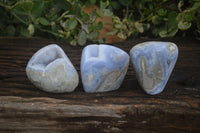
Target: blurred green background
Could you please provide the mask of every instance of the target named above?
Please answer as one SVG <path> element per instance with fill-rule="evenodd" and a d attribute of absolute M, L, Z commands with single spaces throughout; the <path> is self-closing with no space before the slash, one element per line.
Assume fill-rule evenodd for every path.
<path fill-rule="evenodd" d="M 99 38 L 99 31 L 103 29 L 105 24 L 102 18 L 105 17 L 110 17 L 112 21 L 108 24 L 111 28 L 110 31 L 105 33 L 108 36 L 116 36 L 124 40 L 128 38 L 145 37 L 170 37 L 179 36 L 183 37 L 190 36 L 200 39 L 200 0 L 120 0 L 116 1 L 112 0 L 103 0 L 99 1 L 95 0 L 0 0 L 0 36 L 20 36 L 27 37 L 36 36 L 54 39 L 68 42 L 72 45 L 83 45 L 87 42 L 93 42 L 102 43 L 106 41 L 105 38 Z M 86 8 L 94 7 L 95 4 L 95 8 L 89 13 L 82 11 Z M 101 21 L 96 21 L 99 17 Z"/>

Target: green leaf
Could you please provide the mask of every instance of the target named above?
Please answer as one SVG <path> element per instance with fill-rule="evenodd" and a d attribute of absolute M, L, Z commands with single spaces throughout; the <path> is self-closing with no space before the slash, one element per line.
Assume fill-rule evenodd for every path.
<path fill-rule="evenodd" d="M 65 10 L 66 10 L 66 11 L 71 9 L 71 7 L 72 7 L 70 2 L 67 1 L 69 0 L 55 0 L 55 4 L 57 7 L 58 8 Z"/>
<path fill-rule="evenodd" d="M 26 23 L 27 19 L 27 17 L 29 14 L 29 13 L 31 10 L 33 6 L 33 2 L 29 1 L 20 1 L 16 3 L 11 9 L 11 14 L 19 18 L 18 21 L 20 19 L 24 21 L 23 23 Z"/>
<path fill-rule="evenodd" d="M 78 35 L 78 44 L 82 46 L 86 44 L 87 36 L 85 31 L 83 30 L 81 30 Z"/>
<path fill-rule="evenodd" d="M 91 4 L 95 4 L 96 2 L 96 0 L 89 0 Z"/>
<path fill-rule="evenodd" d="M 194 20 L 195 16 L 195 12 L 191 12 L 189 13 L 179 13 L 176 19 L 177 19 L 178 22 L 182 21 L 185 22 L 190 22 Z"/>
<path fill-rule="evenodd" d="M 96 25 L 96 30 L 101 30 L 103 27 L 103 22 L 99 21 L 97 27 Z"/>
<path fill-rule="evenodd" d="M 112 31 L 107 33 L 106 35 L 111 35 L 111 36 L 116 34 L 116 33 L 120 31 L 117 29 L 113 29 Z"/>
<path fill-rule="evenodd" d="M 100 1 L 100 12 L 103 13 L 104 16 L 111 16 L 113 14 L 111 10 L 110 9 L 106 9 L 109 5 L 110 4 L 108 0 L 104 2 L 102 1 Z"/>
<path fill-rule="evenodd" d="M 96 40 L 98 38 L 99 34 L 99 32 L 97 31 L 95 31 L 93 32 L 86 37 L 91 40 Z"/>
<path fill-rule="evenodd" d="M 31 36 L 28 30 L 29 29 L 24 29 L 22 28 L 20 32 L 21 35 L 25 37 L 30 37 Z"/>
<path fill-rule="evenodd" d="M 164 38 L 165 37 L 171 37 L 176 36 L 174 35 L 178 32 L 178 28 L 175 28 L 169 31 L 165 30 L 163 30 L 159 31 L 159 33 L 160 37 Z"/>
<path fill-rule="evenodd" d="M 100 1 L 100 10 L 101 12 L 109 6 L 109 1 L 108 0 L 104 1 L 106 2 Z"/>
<path fill-rule="evenodd" d="M 47 19 L 43 18 L 45 17 L 40 17 L 39 20 L 40 23 L 45 26 L 50 25 L 50 24 Z"/>
<path fill-rule="evenodd" d="M 57 21 L 59 16 L 56 14 L 53 15 L 47 19 L 50 21 Z"/>
<path fill-rule="evenodd" d="M 103 9 L 103 15 L 106 16 L 110 16 L 114 13 L 113 12 L 109 10 L 111 9 Z"/>
<path fill-rule="evenodd" d="M 75 18 L 71 18 L 68 22 L 67 20 L 67 25 L 69 29 L 70 30 L 71 30 L 75 29 L 78 24 L 77 20 Z"/>
<path fill-rule="evenodd" d="M 51 25 L 51 29 L 54 33 L 55 32 L 59 29 L 57 29 L 57 26 L 54 21 L 53 23 L 52 21 Z"/>
<path fill-rule="evenodd" d="M 121 23 L 120 18 L 117 16 L 113 16 L 115 17 L 112 17 L 113 22 L 116 23 Z"/>
<path fill-rule="evenodd" d="M 157 9 L 157 14 L 160 16 L 165 16 L 167 13 L 167 11 L 163 9 L 159 9 L 158 11 Z"/>
<path fill-rule="evenodd" d="M 152 22 L 154 25 L 158 25 L 162 22 L 162 18 L 160 16 L 156 15 L 152 17 Z"/>
<path fill-rule="evenodd" d="M 105 38 L 102 38 L 98 40 L 98 43 L 102 44 L 105 43 Z"/>
<path fill-rule="evenodd" d="M 177 23 L 178 25 L 176 18 L 178 14 L 175 12 L 170 12 L 170 14 L 168 16 L 168 27 L 177 28 Z"/>
<path fill-rule="evenodd" d="M 179 21 L 178 26 L 178 28 L 182 30 L 186 30 L 190 28 L 191 26 L 191 22 L 187 22 Z"/>
<path fill-rule="evenodd" d="M 184 14 L 184 17 L 183 17 L 185 21 L 193 21 L 193 20 L 195 16 L 195 12 L 191 12 L 191 13 Z"/>
<path fill-rule="evenodd" d="M 124 34 L 125 33 L 120 32 L 117 34 L 118 37 L 124 40 L 128 37 Z"/>
<path fill-rule="evenodd" d="M 196 1 L 193 5 L 192 9 L 193 7 L 193 9 L 198 8 L 200 8 L 200 0 L 194 0 L 192 1 Z"/>
<path fill-rule="evenodd" d="M 127 30 L 127 25 L 126 24 L 122 24 L 122 25 L 121 29 L 125 31 Z"/>
<path fill-rule="evenodd" d="M 184 5 L 183 0 L 180 0 L 178 4 L 178 8 L 181 13 L 182 11 L 182 9 L 181 9 L 183 5 Z"/>
<path fill-rule="evenodd" d="M 136 22 L 135 21 L 135 26 L 137 30 L 141 33 L 145 32 L 144 31 L 144 29 L 142 23 Z"/>
<path fill-rule="evenodd" d="M 143 25 L 144 29 L 144 31 L 146 31 L 150 29 L 151 25 L 148 23 L 147 23 Z"/>
<path fill-rule="evenodd" d="M 160 37 L 165 38 L 163 37 L 167 37 L 167 31 L 165 30 L 163 30 L 159 32 Z"/>
<path fill-rule="evenodd" d="M 73 46 L 76 46 L 77 45 L 77 41 L 76 40 L 72 40 L 71 42 L 70 40 L 70 44 Z"/>
<path fill-rule="evenodd" d="M 91 18 L 90 17 L 87 13 L 83 12 L 81 12 L 82 19 L 83 21 L 87 21 Z"/>
<path fill-rule="evenodd" d="M 178 28 L 173 28 L 175 29 L 170 30 L 168 33 L 167 37 L 174 37 L 178 31 Z"/>
<path fill-rule="evenodd" d="M 88 27 L 88 32 L 92 32 L 95 28 L 95 27 L 96 26 L 92 25 Z"/>
<path fill-rule="evenodd" d="M 12 8 L 12 9 L 20 11 L 27 11 L 25 12 L 32 10 L 33 6 L 33 2 L 31 1 L 20 1 L 16 3 Z"/>
<path fill-rule="evenodd" d="M 132 35 L 134 31 L 133 29 L 131 30 L 129 30 L 128 33 L 128 37 Z"/>
<path fill-rule="evenodd" d="M 89 28 L 88 30 L 89 26 L 90 25 L 84 24 L 81 25 L 81 26 L 83 30 L 87 33 L 89 33 Z"/>
<path fill-rule="evenodd" d="M 29 24 L 28 29 L 29 32 L 31 36 L 34 34 L 34 28 L 33 24 Z"/>
<path fill-rule="evenodd" d="M 121 29 L 122 25 L 121 23 L 118 23 L 114 25 L 115 28 L 120 29 Z"/>
<path fill-rule="evenodd" d="M 34 4 L 32 10 L 32 15 L 36 17 L 39 16 L 40 16 L 41 13 L 43 9 L 44 5 L 44 1 L 42 0 L 37 0 L 33 2 L 35 3 Z"/>
<path fill-rule="evenodd" d="M 112 6 L 115 10 L 120 8 L 120 6 L 118 2 L 119 1 L 110 1 L 111 8 Z"/>

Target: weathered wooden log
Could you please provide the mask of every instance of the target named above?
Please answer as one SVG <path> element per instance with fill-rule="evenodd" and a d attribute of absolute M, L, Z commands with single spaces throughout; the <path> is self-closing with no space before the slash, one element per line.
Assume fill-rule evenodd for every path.
<path fill-rule="evenodd" d="M 35 52 L 44 46 L 48 44 L 56 43 L 60 45 L 66 53 L 80 74 L 80 62 L 82 47 L 72 47 L 65 43 L 61 43 L 46 39 L 38 38 L 0 38 L 0 132 L 29 132 L 33 133 L 38 132 L 97 132 L 145 132 L 169 132 L 173 133 L 184 132 L 200 132 L 200 48 L 199 41 L 191 39 L 176 38 L 172 39 L 136 39 L 112 44 L 128 52 L 136 44 L 140 42 L 154 40 L 171 41 L 177 44 L 179 48 L 179 58 L 165 89 L 161 94 L 153 96 L 148 95 L 141 89 L 136 80 L 135 74 L 131 64 L 124 81 L 120 89 L 112 92 L 88 94 L 83 91 L 81 81 L 75 92 L 60 94 L 56 94 L 44 92 L 33 86 L 26 76 L 25 69 L 28 61 Z"/>

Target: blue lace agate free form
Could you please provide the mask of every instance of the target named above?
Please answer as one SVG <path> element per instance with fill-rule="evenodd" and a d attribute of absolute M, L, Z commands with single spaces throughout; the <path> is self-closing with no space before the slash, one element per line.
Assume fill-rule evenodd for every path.
<path fill-rule="evenodd" d="M 58 93 L 71 92 L 77 87 L 79 80 L 78 74 L 76 70 L 67 56 L 62 49 L 58 45 L 54 44 L 45 47 L 36 52 L 29 61 L 28 64 L 26 68 L 26 73 L 30 81 L 37 87 L 45 91 L 49 92 Z"/>
<path fill-rule="evenodd" d="M 122 83 L 127 71 L 129 63 L 129 56 L 127 53 L 120 49 L 116 47 L 108 45 L 103 44 L 99 45 L 89 45 L 84 48 L 82 53 L 81 64 L 81 73 L 82 81 L 85 92 L 93 93 L 94 92 L 105 92 L 115 90 L 119 88 L 121 84 Z"/>
<path fill-rule="evenodd" d="M 163 91 L 164 88 L 166 84 L 175 65 L 178 55 L 178 50 L 177 46 L 173 43 L 169 42 L 157 42 L 151 41 L 153 42 L 147 42 L 141 43 L 133 47 L 130 51 L 130 55 L 133 66 L 136 73 L 137 78 L 141 87 L 143 88 L 146 93 L 153 95 L 157 94 Z"/>

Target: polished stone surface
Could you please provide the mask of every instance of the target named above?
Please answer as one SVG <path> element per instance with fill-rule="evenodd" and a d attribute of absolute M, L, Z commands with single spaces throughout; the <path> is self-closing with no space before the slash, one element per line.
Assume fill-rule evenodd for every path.
<path fill-rule="evenodd" d="M 96 92 L 105 92 L 115 90 L 119 88 L 121 84 L 122 83 L 127 71 L 129 63 L 129 56 L 127 53 L 120 49 L 116 47 L 108 45 L 102 44 L 100 45 L 89 45 L 84 48 L 82 53 L 81 64 L 81 73 L 82 81 L 85 92 L 91 93 Z"/>
<path fill-rule="evenodd" d="M 136 75 L 141 87 L 143 88 L 146 93 L 153 95 L 157 94 L 163 91 L 164 88 L 166 84 L 175 65 L 178 55 L 178 48 L 174 43 L 168 42 L 159 42 L 153 41 L 151 42 L 147 42 L 141 43 L 133 47 L 130 51 L 130 55 L 133 66 L 136 73 Z"/>
<path fill-rule="evenodd" d="M 30 81 L 37 87 L 45 91 L 50 92 L 57 93 L 72 92 L 77 86 L 79 81 L 78 74 L 71 62 L 68 58 L 64 52 L 59 46 L 55 44 L 51 44 L 41 49 L 35 53 L 29 61 L 27 66 L 26 69 L 26 73 Z"/>

